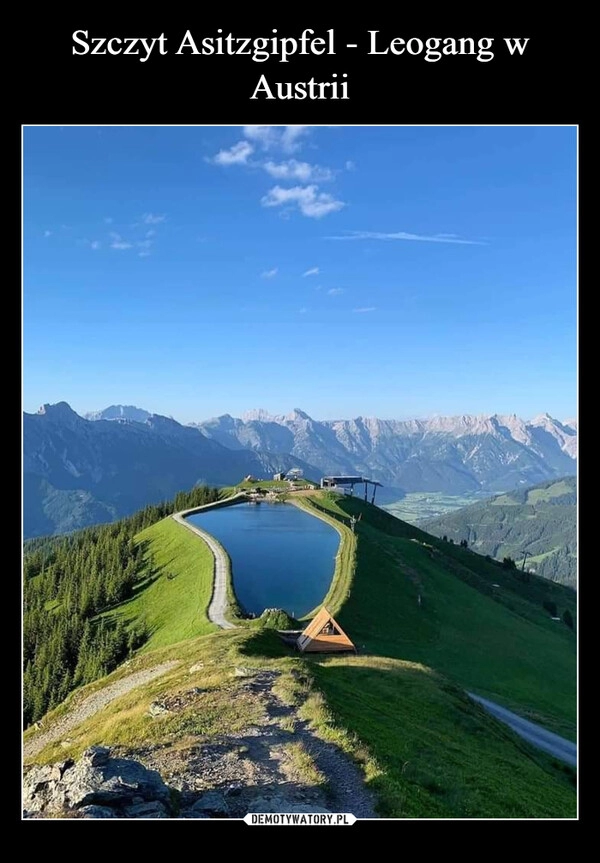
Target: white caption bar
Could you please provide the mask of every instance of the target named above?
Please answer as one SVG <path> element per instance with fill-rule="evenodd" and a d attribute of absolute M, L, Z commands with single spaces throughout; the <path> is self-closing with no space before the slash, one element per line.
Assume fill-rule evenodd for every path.
<path fill-rule="evenodd" d="M 357 820 L 355 816 L 349 813 L 295 813 L 248 813 L 243 819 L 245 823 L 252 826 L 257 825 L 275 825 L 279 826 L 283 825 L 326 826 L 352 826 Z"/>

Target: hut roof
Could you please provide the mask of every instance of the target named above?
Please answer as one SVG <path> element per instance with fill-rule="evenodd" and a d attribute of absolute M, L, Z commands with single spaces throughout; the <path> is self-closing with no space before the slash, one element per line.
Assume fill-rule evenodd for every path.
<path fill-rule="evenodd" d="M 326 608 L 322 607 L 318 613 L 310 622 L 298 638 L 296 643 L 299 650 L 303 652 L 333 652 L 356 651 L 354 644 Z"/>

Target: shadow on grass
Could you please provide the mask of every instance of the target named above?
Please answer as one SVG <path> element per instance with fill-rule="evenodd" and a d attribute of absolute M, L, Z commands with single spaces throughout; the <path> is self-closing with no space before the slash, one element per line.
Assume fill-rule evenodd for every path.
<path fill-rule="evenodd" d="M 379 810 L 383 816 L 398 817 L 573 817 L 575 810 L 572 773 L 519 738 L 508 728 L 476 708 L 462 690 L 435 673 L 416 664 L 394 667 L 388 659 L 373 657 L 320 661 L 315 657 L 309 664 L 317 686 L 323 692 L 332 720 L 317 716 L 315 720 L 333 732 L 338 724 L 367 745 L 370 753 L 381 769 L 367 784 L 379 797 Z"/>
<path fill-rule="evenodd" d="M 255 631 L 244 643 L 240 645 L 239 652 L 243 655 L 261 657 L 278 658 L 292 655 L 297 656 L 297 652 L 291 648 L 286 646 L 273 629 L 263 628 Z"/>

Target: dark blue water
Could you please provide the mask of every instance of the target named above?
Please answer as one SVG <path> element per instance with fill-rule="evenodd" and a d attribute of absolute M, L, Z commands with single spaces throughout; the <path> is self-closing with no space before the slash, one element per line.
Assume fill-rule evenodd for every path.
<path fill-rule="evenodd" d="M 333 576 L 340 535 L 330 525 L 290 504 L 250 504 L 244 503 L 190 515 L 187 520 L 216 537 L 228 552 L 232 562 L 232 572 L 236 596 L 245 610 L 260 615 L 265 608 L 282 608 L 295 617 L 301 617 L 321 603 L 329 588 Z"/>

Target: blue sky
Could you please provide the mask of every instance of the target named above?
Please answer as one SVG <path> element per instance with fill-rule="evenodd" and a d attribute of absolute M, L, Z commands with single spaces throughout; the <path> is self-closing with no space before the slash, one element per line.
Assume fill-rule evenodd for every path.
<path fill-rule="evenodd" d="M 68 401 L 79 414 L 115 403 L 133 404 L 186 422 L 260 406 L 279 414 L 298 406 L 316 418 L 363 416 L 401 418 L 470 413 L 516 413 L 526 419 L 545 411 L 562 420 L 576 413 L 576 130 L 571 127 L 230 127 L 28 127 L 24 129 L 24 410 L 33 412 L 44 402 Z"/>

